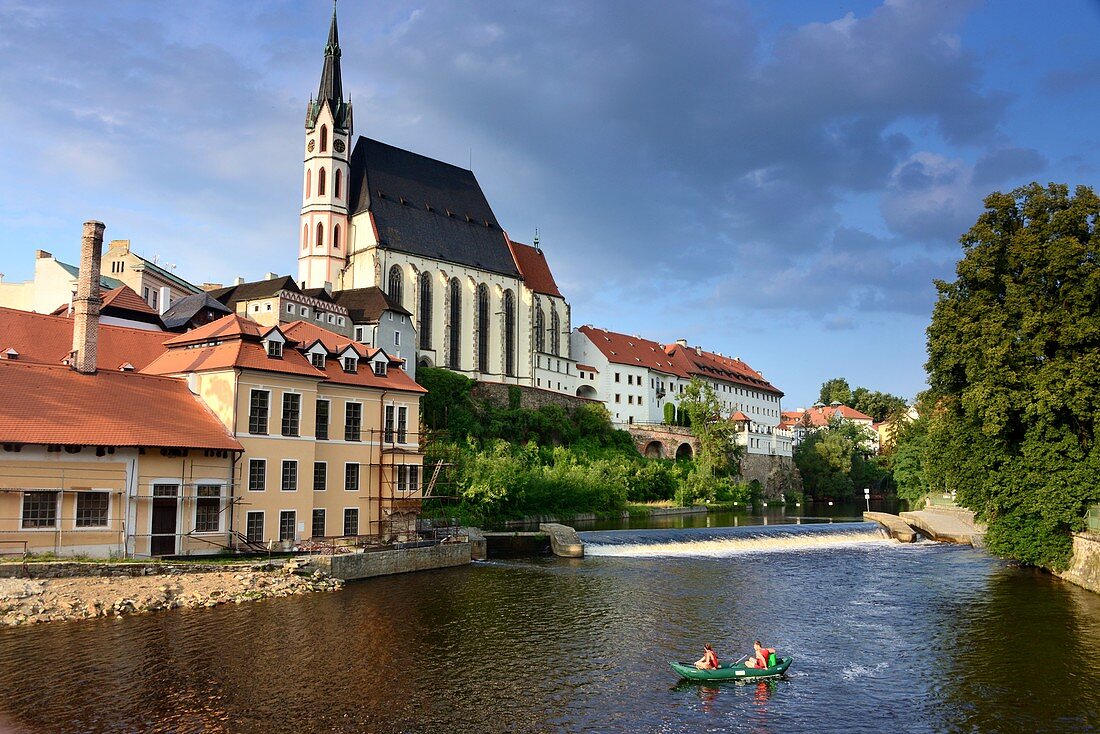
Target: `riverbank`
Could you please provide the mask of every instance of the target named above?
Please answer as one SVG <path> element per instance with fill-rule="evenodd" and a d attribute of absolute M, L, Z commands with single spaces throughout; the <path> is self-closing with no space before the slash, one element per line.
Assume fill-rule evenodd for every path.
<path fill-rule="evenodd" d="M 0 626 L 30 625 L 47 622 L 118 616 L 181 608 L 211 607 L 226 603 L 241 603 L 255 600 L 339 589 L 344 583 L 319 571 L 308 575 L 299 575 L 299 564 L 294 560 L 280 566 L 240 566 L 198 573 L 177 571 L 147 575 L 94 575 L 59 578 L 0 578 Z"/>

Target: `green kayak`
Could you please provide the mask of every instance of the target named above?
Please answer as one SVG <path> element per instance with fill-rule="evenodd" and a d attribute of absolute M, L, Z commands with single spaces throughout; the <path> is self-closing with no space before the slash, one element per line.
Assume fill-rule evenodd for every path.
<path fill-rule="evenodd" d="M 784 674 L 793 661 L 793 657 L 783 657 L 778 660 L 776 665 L 765 668 L 748 668 L 742 663 L 720 665 L 718 669 L 702 670 L 695 668 L 693 664 L 673 662 L 669 663 L 673 670 L 685 678 L 693 680 L 759 680 L 777 677 Z"/>

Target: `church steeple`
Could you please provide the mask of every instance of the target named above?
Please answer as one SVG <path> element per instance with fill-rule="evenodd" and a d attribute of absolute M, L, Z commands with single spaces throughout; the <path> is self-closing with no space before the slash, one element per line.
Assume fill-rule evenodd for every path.
<path fill-rule="evenodd" d="M 335 1 L 333 7 L 333 13 L 327 42 L 325 48 L 324 64 L 317 99 L 333 102 L 342 102 L 342 84 L 340 62 L 341 51 L 339 46 L 336 7 Z"/>
<path fill-rule="evenodd" d="M 339 44 L 336 4 L 334 0 L 332 17 L 327 41 L 324 52 L 324 62 L 316 100 L 311 100 L 307 109 L 306 128 L 311 129 L 315 127 L 318 113 L 326 102 L 331 110 L 335 127 L 339 129 L 351 129 L 351 102 L 345 102 L 343 98 L 341 68 L 340 64 L 341 50 Z"/>

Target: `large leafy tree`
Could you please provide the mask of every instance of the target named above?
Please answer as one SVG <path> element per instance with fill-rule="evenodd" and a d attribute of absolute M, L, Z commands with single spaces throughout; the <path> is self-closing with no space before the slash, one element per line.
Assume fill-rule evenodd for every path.
<path fill-rule="evenodd" d="M 852 398 L 852 391 L 848 382 L 845 378 L 832 378 L 823 383 L 819 393 L 819 402 L 826 405 L 829 405 L 834 402 L 850 405 Z"/>
<path fill-rule="evenodd" d="M 907 402 L 904 398 L 880 391 L 873 391 L 863 387 L 857 387 L 852 393 L 852 401 L 849 406 L 871 417 L 877 422 L 883 421 L 890 417 L 898 415 L 904 412 L 907 406 Z"/>
<path fill-rule="evenodd" d="M 700 454 L 697 458 L 697 463 L 719 474 L 735 473 L 743 449 L 736 442 L 736 427 L 723 413 L 723 405 L 711 385 L 698 378 L 693 378 L 679 397 L 679 408 L 687 417 L 694 433 L 700 444 Z"/>
<path fill-rule="evenodd" d="M 927 484 L 957 491 L 958 502 L 975 510 L 988 524 L 987 544 L 992 551 L 1027 563 L 1060 569 L 1071 554 L 1070 530 L 1080 525 L 1086 504 L 1100 500 L 1100 454 L 1096 442 L 1097 419 L 1100 414 L 1100 257 L 1097 227 L 1100 201 L 1091 189 L 1079 186 L 1071 196 L 1067 186 L 1030 184 L 1010 193 L 994 193 L 985 199 L 985 211 L 961 241 L 965 253 L 953 282 L 936 282 L 939 296 L 928 332 L 930 398 L 936 406 L 929 419 L 925 467 Z"/>
<path fill-rule="evenodd" d="M 870 449 L 866 443 L 867 435 L 863 427 L 847 420 L 835 418 L 828 426 L 810 433 L 794 452 L 794 460 L 802 476 L 805 490 L 813 499 L 849 499 L 855 496 L 857 489 L 876 485 L 883 479 L 884 471 L 873 462 Z"/>

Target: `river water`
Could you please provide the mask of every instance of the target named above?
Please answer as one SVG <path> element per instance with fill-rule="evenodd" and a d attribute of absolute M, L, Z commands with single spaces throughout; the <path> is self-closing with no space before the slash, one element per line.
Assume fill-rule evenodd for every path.
<path fill-rule="evenodd" d="M 582 560 L 542 558 L 491 561 L 460 568 L 363 581 L 333 593 L 107 620 L 61 623 L 0 631 L 0 731 L 25 732 L 798 732 L 1100 732 L 1100 597 L 1042 573 L 1013 567 L 970 548 L 926 543 L 906 545 L 883 539 L 872 523 L 597 530 L 583 534 L 590 554 Z M 708 640 L 722 658 L 737 659 L 757 637 L 795 659 L 786 679 L 753 685 L 680 683 L 666 661 L 695 660 Z"/>

